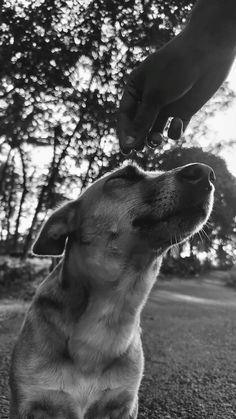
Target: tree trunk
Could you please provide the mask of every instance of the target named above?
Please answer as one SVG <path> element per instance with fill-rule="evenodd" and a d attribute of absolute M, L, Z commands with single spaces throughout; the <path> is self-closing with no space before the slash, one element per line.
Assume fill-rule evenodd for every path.
<path fill-rule="evenodd" d="M 7 219 L 7 230 L 6 245 L 6 249 L 7 253 L 9 253 L 11 249 L 11 240 L 10 242 L 11 234 L 11 218 L 14 211 L 14 202 L 13 204 L 14 198 L 13 199 L 14 192 L 15 180 L 14 175 L 15 177 L 14 166 L 14 161 L 13 159 L 13 164 L 11 170 L 11 174 L 9 188 L 8 194 L 9 193 L 7 201 L 6 217 Z"/>
<path fill-rule="evenodd" d="M 3 188 L 5 178 L 6 172 L 7 174 L 8 163 L 11 155 L 12 149 L 10 149 L 8 153 L 7 158 L 5 162 L 4 164 L 3 162 L 3 168 L 0 179 L 0 194 L 3 193 L 4 193 Z"/>
<path fill-rule="evenodd" d="M 45 195 L 49 192 L 55 183 L 56 178 L 59 172 L 60 167 L 67 154 L 68 149 L 75 134 L 82 127 L 84 115 L 87 109 L 88 102 L 91 84 L 95 76 L 95 73 L 91 78 L 90 82 L 88 87 L 87 94 L 86 106 L 82 109 L 80 118 L 72 133 L 68 138 L 66 144 L 61 153 L 57 161 L 54 161 L 54 157 L 51 165 L 49 171 L 47 178 L 47 184 L 42 187 L 39 197 L 38 202 L 32 221 L 29 231 L 25 240 L 23 252 L 22 257 L 24 259 L 26 258 L 30 247 L 34 231 L 38 218 L 38 214 L 40 213 Z"/>
<path fill-rule="evenodd" d="M 23 207 L 27 193 L 28 193 L 27 184 L 26 165 L 25 166 L 24 156 L 22 150 L 20 146 L 18 146 L 19 154 L 21 159 L 22 167 L 23 185 L 23 189 L 20 201 L 18 213 L 16 222 L 14 235 L 13 244 L 14 248 L 16 248 L 18 243 L 19 231 L 20 220 L 21 218 Z"/>

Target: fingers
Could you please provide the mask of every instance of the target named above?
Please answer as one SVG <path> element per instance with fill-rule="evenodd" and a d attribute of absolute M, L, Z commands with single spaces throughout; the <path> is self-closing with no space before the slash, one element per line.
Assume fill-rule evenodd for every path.
<path fill-rule="evenodd" d="M 191 118 L 186 119 L 185 117 L 174 117 L 171 122 L 168 131 L 168 138 L 172 139 L 176 141 L 180 139 L 184 133 L 187 127 L 190 122 Z"/>
<path fill-rule="evenodd" d="M 152 147 L 158 146 L 162 143 L 163 139 L 162 135 L 165 128 L 167 124 L 169 118 L 173 117 L 172 118 L 168 131 L 168 137 L 171 139 L 176 140 L 180 139 L 189 124 L 190 120 L 183 117 L 181 117 L 181 112 L 178 118 L 176 115 L 174 118 L 169 109 L 165 107 L 159 114 L 155 122 L 152 127 L 151 131 L 148 138 L 148 144 Z"/>
<path fill-rule="evenodd" d="M 170 115 L 178 117 L 182 119 L 183 125 L 182 130 L 184 133 L 190 121 L 192 116 L 206 103 L 215 92 L 218 86 L 219 81 L 215 75 L 210 72 L 207 76 L 203 77 L 197 81 L 189 91 L 182 97 L 176 101 L 166 106 L 166 112 Z M 173 126 L 170 126 L 168 133 L 168 137 L 175 139 L 180 132 L 180 125 L 177 121 L 173 121 Z"/>
<path fill-rule="evenodd" d="M 170 124 L 168 131 L 168 137 L 171 139 L 176 140 L 180 139 L 183 133 L 183 121 L 178 117 L 174 117 L 176 118 L 173 118 Z"/>
<path fill-rule="evenodd" d="M 117 127 L 117 132 L 119 140 L 120 148 L 124 154 L 128 154 L 134 147 L 134 141 L 133 132 L 132 121 L 134 117 L 138 106 L 139 100 L 138 93 L 132 85 L 128 85 L 122 97 L 120 104 L 120 108 L 118 116 Z"/>
<path fill-rule="evenodd" d="M 147 145 L 154 148 L 160 146 L 163 140 L 163 132 L 170 117 L 172 116 L 168 116 L 164 113 L 158 115 L 154 123 L 153 124 L 153 119 L 158 111 L 152 113 L 148 116 L 146 115 L 146 124 L 144 124 L 141 115 L 145 115 L 141 106 L 136 117 L 137 121 L 135 125 L 137 131 L 140 135 L 135 136 L 135 134 L 128 135 L 124 134 L 122 138 L 124 142 L 125 146 L 123 146 L 122 151 L 127 155 L 133 148 L 137 151 L 142 150 L 143 146 L 144 146 L 146 137 L 147 137 Z M 168 130 L 168 138 L 172 139 L 176 141 L 180 139 L 185 131 L 187 127 L 190 122 L 191 118 L 187 119 L 183 117 L 173 117 Z M 128 119 L 128 123 L 125 121 L 127 117 L 126 115 L 120 115 L 120 121 L 123 117 L 123 126 L 127 125 L 132 126 L 132 122 Z M 148 135 L 149 127 L 150 126 L 152 127 L 150 132 Z M 138 118 L 139 114 L 140 116 L 139 121 Z"/>
<path fill-rule="evenodd" d="M 125 112 L 121 112 L 118 117 L 118 135 L 121 149 L 125 154 L 129 153 L 133 148 L 137 151 L 142 150 L 149 132 L 151 129 L 159 111 L 159 106 L 151 106 L 145 102 L 141 102 L 139 106 L 136 102 L 131 104 L 131 100 L 129 98 L 129 103 L 132 105 L 128 108 L 129 116 L 127 110 Z M 135 117 L 132 122 L 130 115 L 132 115 L 130 111 L 132 107 L 132 113 L 135 107 L 137 110 Z"/>
<path fill-rule="evenodd" d="M 131 135 L 131 122 L 128 116 L 124 113 L 121 113 L 118 115 L 117 130 L 119 141 L 120 148 L 124 155 L 125 154 L 129 154 L 133 148 L 134 146 L 134 139 Z M 128 134 L 130 131 L 130 135 Z"/>
<path fill-rule="evenodd" d="M 147 143 L 152 147 L 154 147 L 159 146 L 162 142 L 163 139 L 162 134 L 164 130 L 168 120 L 168 115 L 163 111 L 161 111 L 157 117 L 153 125 L 149 135 Z"/>
<path fill-rule="evenodd" d="M 155 104 L 152 97 L 152 101 L 144 100 L 140 102 L 137 91 L 129 86 L 123 96 L 121 101 L 119 117 L 118 118 L 118 135 L 121 149 L 125 154 L 129 154 L 133 149 L 137 151 L 142 150 L 146 141 L 149 146 L 156 147 L 162 143 L 163 139 L 162 135 L 169 118 L 172 118 L 168 131 L 168 136 L 170 139 L 177 140 L 181 138 L 187 127 L 191 119 L 191 116 L 189 112 L 189 103 L 186 104 L 186 95 L 188 98 L 191 94 L 191 91 L 187 93 L 184 97 L 172 103 L 161 109 L 157 102 Z"/>
<path fill-rule="evenodd" d="M 134 149 L 138 150 L 142 149 L 151 130 L 155 121 L 156 121 L 160 108 L 160 106 L 156 104 L 157 105 L 150 105 L 148 102 L 142 101 L 138 108 L 133 124 L 133 128 L 135 137 L 135 144 Z"/>
<path fill-rule="evenodd" d="M 187 94 L 181 98 L 176 101 L 171 103 L 161 110 L 157 120 L 153 126 L 152 133 L 156 130 L 162 133 L 165 128 L 167 124 L 168 119 L 172 119 L 168 128 L 167 136 L 171 139 L 176 140 L 180 139 L 183 134 L 186 130 L 191 120 L 192 116 L 195 112 L 193 108 L 190 105 L 191 101 L 187 100 L 186 101 L 186 97 L 191 97 L 188 91 Z"/>

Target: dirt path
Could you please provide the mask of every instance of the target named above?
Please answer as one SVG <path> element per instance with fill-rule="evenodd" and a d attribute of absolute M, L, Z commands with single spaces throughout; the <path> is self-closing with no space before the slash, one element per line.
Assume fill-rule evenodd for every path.
<path fill-rule="evenodd" d="M 231 419 L 236 418 L 236 292 L 221 286 L 206 282 L 202 283 L 198 281 L 172 281 L 159 283 L 158 289 L 153 291 L 144 313 L 142 322 L 144 347 L 146 362 L 145 374 L 140 391 L 140 419 Z M 0 419 L 8 419 L 8 400 L 7 373 L 9 365 L 9 354 L 23 318 L 23 313 L 26 307 L 25 303 L 1 301 L 0 306 Z"/>

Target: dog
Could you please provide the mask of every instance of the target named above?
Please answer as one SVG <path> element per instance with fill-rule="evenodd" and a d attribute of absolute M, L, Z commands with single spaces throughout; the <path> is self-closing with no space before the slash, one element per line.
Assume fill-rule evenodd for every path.
<path fill-rule="evenodd" d="M 64 252 L 64 257 L 54 270 L 39 287 L 27 314 L 12 356 L 10 378 L 11 400 L 10 419 L 136 419 L 138 412 L 138 392 L 144 368 L 144 359 L 140 334 L 140 315 L 158 274 L 163 256 L 173 244 L 182 242 L 201 229 L 212 212 L 215 174 L 209 166 L 199 163 L 194 163 L 166 172 L 146 172 L 135 166 L 129 164 L 103 177 L 91 185 L 77 200 L 69 202 L 54 212 L 43 226 L 33 246 L 33 254 L 57 256 Z"/>

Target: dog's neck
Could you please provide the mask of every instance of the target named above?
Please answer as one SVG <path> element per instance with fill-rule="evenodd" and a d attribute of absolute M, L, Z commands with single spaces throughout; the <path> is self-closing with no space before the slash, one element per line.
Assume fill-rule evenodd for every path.
<path fill-rule="evenodd" d="M 99 310 L 99 301 L 103 304 L 109 304 L 114 313 L 114 317 L 120 317 L 124 311 L 126 306 L 129 307 L 129 312 L 135 317 L 141 310 L 157 277 L 161 265 L 162 257 L 157 257 L 155 253 L 142 251 L 142 253 L 129 255 L 125 260 L 120 260 L 124 255 L 118 255 L 110 257 L 102 257 L 98 249 L 81 249 L 77 245 L 69 244 L 67 249 L 62 267 L 62 283 L 74 296 L 82 291 L 87 295 L 89 305 L 96 305 Z"/>
<path fill-rule="evenodd" d="M 107 362 L 125 352 L 140 333 L 140 314 L 158 274 L 161 262 L 161 257 L 156 258 L 152 255 L 142 256 L 143 265 L 141 269 L 140 261 L 133 257 L 130 262 L 130 266 L 124 265 L 124 268 L 111 279 L 105 266 L 104 269 L 104 277 L 100 278 L 102 270 L 89 267 L 86 262 L 91 260 L 92 255 L 85 255 L 83 251 L 79 255 L 77 246 L 71 245 L 67 250 L 61 269 L 61 283 L 69 297 L 68 309 L 73 319 L 73 329 L 70 334 L 69 343 L 69 351 L 74 359 L 82 359 L 86 370 L 89 364 L 92 369 L 99 368 Z"/>

